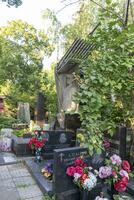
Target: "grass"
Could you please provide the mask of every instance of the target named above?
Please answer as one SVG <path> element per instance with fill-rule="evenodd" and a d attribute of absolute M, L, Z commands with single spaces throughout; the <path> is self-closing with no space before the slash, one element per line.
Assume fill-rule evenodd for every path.
<path fill-rule="evenodd" d="M 50 196 L 46 194 L 42 199 L 43 200 L 56 200 L 55 196 L 50 197 Z"/>

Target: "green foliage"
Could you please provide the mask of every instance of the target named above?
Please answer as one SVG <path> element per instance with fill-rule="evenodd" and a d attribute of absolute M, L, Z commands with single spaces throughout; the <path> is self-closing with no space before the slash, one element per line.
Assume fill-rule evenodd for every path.
<path fill-rule="evenodd" d="M 57 98 L 56 89 L 54 75 L 54 69 L 52 68 L 48 71 L 44 71 L 42 72 L 40 78 L 41 76 L 40 82 L 41 80 L 41 91 L 44 92 L 44 93 L 46 97 L 46 109 L 49 113 L 49 120 L 52 116 L 52 118 L 56 115 L 57 111 Z"/>
<path fill-rule="evenodd" d="M 43 62 L 44 55 L 48 55 L 51 53 L 52 49 L 49 43 L 48 37 L 42 32 L 38 32 L 33 26 L 27 23 L 20 20 L 16 21 L 9 22 L 9 24 L 5 27 L 0 28 L 0 34 L 1 44 L 0 46 L 1 52 L 0 64 L 1 68 L 0 73 L 0 77 L 2 81 L 6 81 L 9 80 L 18 87 L 19 87 L 20 90 L 25 91 L 25 87 L 28 90 L 33 90 L 38 87 L 40 87 L 38 85 L 39 73 L 43 65 L 42 64 L 42 60 Z"/>
<path fill-rule="evenodd" d="M 16 119 L 12 118 L 13 117 L 4 116 L 0 115 L 0 129 L 5 128 L 12 128 L 12 124 L 16 122 Z"/>
<path fill-rule="evenodd" d="M 114 197 L 114 200 L 132 200 L 132 198 L 128 196 L 122 195 L 114 195 L 113 199 Z"/>
<path fill-rule="evenodd" d="M 103 132 L 106 131 L 110 134 L 113 134 L 115 129 L 119 125 L 128 125 L 132 118 L 134 113 L 134 108 L 132 104 L 132 93 L 134 86 L 133 65 L 134 67 L 134 25 L 132 24 L 123 30 L 122 24 L 118 18 L 110 14 L 106 12 L 100 14 L 101 26 L 97 31 L 92 38 L 89 38 L 89 43 L 93 42 L 96 46 L 87 60 L 83 61 L 80 67 L 82 70 L 83 76 L 83 80 L 80 86 L 80 90 L 77 96 L 77 100 L 80 105 L 80 114 L 82 122 L 82 125 L 85 130 L 85 136 L 87 141 L 87 145 L 91 153 L 95 150 L 99 153 L 101 150 L 102 145 L 101 145 L 103 137 Z"/>
<path fill-rule="evenodd" d="M 43 200 L 55 200 L 56 199 L 55 196 L 50 197 L 50 196 L 46 194 L 42 199 Z"/>
<path fill-rule="evenodd" d="M 23 137 L 25 133 L 26 135 L 29 131 L 29 129 L 21 129 L 19 130 L 14 130 L 13 134 L 17 136 L 18 137 Z"/>
<path fill-rule="evenodd" d="M 74 14 L 73 21 L 73 23 L 68 24 L 63 27 L 62 26 L 61 33 L 63 35 L 64 41 L 63 40 L 64 48 L 66 49 L 71 45 L 75 38 L 81 38 L 85 39 L 94 27 L 96 25 L 98 16 L 98 7 L 94 4 L 93 3 L 88 1 L 89 0 L 84 0 L 86 1 L 81 1 L 79 7 L 78 11 Z"/>
<path fill-rule="evenodd" d="M 45 55 L 49 56 L 53 49 L 52 45 L 50 43 L 49 39 L 45 33 L 41 31 L 37 31 L 33 26 L 27 23 L 20 20 L 16 20 L 18 21 L 13 21 L 9 22 L 7 26 L 0 28 L 0 82 L 1 84 L 0 89 L 0 93 L 6 96 L 6 102 L 8 110 L 11 114 L 16 114 L 17 102 L 26 102 L 30 103 L 30 107 L 34 110 L 37 93 L 42 90 L 47 96 L 47 102 L 46 107 L 52 107 L 54 108 L 45 108 L 52 112 L 56 109 L 56 105 L 55 100 L 56 102 L 55 88 L 53 87 L 54 83 L 54 75 L 50 71 L 45 73 L 42 71 L 43 65 L 42 63 Z M 51 73 L 51 76 L 48 74 Z"/>

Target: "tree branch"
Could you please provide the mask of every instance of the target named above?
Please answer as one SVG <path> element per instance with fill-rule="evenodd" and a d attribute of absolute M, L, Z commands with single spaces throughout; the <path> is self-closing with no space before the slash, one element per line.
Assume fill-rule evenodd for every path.
<path fill-rule="evenodd" d="M 125 15 L 124 23 L 124 27 L 126 27 L 128 22 L 128 16 L 129 12 L 130 0 L 127 0 L 126 10 Z"/>
<path fill-rule="evenodd" d="M 121 16 L 120 16 L 116 13 L 112 11 L 107 9 L 97 2 L 93 0 L 90 0 L 90 1 L 98 6 L 104 10 L 109 12 L 110 13 L 114 14 L 117 18 L 118 17 L 122 24 L 124 25 L 124 21 Z M 62 8 L 58 11 L 56 12 L 59 13 L 60 12 L 70 5 L 80 2 L 82 0 L 76 0 L 78 1 L 71 2 L 67 4 Z M 68 1 L 66 0 L 61 0 L 62 3 Z M 84 1 L 85 0 L 83 0 L 83 1 Z"/>
<path fill-rule="evenodd" d="M 92 35 L 100 25 L 102 23 L 99 22 L 95 27 L 89 34 L 90 35 Z"/>
<path fill-rule="evenodd" d="M 67 4 L 55 13 L 57 14 L 63 10 L 67 7 L 69 6 L 77 3 L 81 1 L 79 0 L 72 2 Z M 65 1 L 67 0 L 63 0 Z"/>
<path fill-rule="evenodd" d="M 133 5 L 131 1 L 130 5 L 130 9 L 132 20 L 133 24 L 134 22 L 134 16 Z"/>
<path fill-rule="evenodd" d="M 122 23 L 123 25 L 124 23 L 124 22 L 121 16 L 120 16 L 116 13 L 112 11 L 105 8 L 101 5 L 95 1 L 94 0 L 90 0 L 90 1 L 98 6 L 104 10 L 109 12 L 110 13 L 114 14 L 115 16 L 119 18 L 119 19 Z"/>

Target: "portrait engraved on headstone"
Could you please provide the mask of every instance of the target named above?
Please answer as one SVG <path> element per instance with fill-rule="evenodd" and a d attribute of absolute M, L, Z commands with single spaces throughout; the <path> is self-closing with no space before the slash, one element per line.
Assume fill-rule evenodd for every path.
<path fill-rule="evenodd" d="M 66 142 L 67 140 L 66 134 L 65 133 L 61 133 L 60 135 L 59 142 L 62 144 Z"/>

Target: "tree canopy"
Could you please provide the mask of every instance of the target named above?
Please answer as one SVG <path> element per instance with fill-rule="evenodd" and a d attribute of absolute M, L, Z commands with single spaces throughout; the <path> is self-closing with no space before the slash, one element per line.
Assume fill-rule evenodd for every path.
<path fill-rule="evenodd" d="M 7 93 L 3 95 L 10 97 L 8 102 L 16 104 L 17 100 L 22 101 L 28 100 L 27 101 L 33 104 L 35 103 L 35 99 L 38 91 L 42 90 L 42 77 L 44 81 L 46 77 L 48 85 L 48 74 L 44 72 L 42 72 L 44 55 L 49 56 L 53 49 L 52 45 L 50 44 L 48 36 L 41 31 L 37 31 L 33 26 L 27 23 L 20 20 L 16 21 L 12 21 L 8 23 L 8 25 L 0 28 L 0 73 L 1 89 L 1 93 Z M 10 90 L 6 91 L 6 87 L 10 88 Z M 41 76 L 45 73 L 44 78 Z M 52 76 L 50 81 L 52 84 Z"/>

